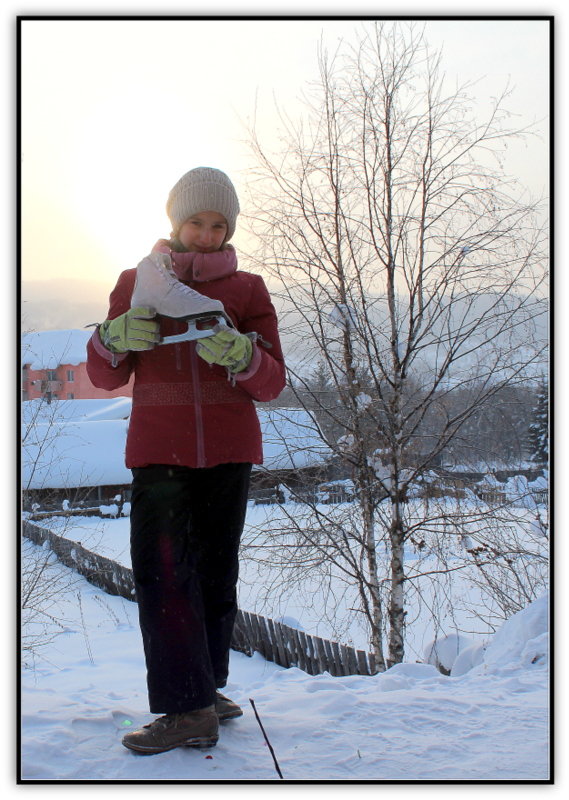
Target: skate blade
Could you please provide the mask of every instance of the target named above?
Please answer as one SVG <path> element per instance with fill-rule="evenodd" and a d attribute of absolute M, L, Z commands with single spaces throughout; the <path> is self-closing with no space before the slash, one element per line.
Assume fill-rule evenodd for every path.
<path fill-rule="evenodd" d="M 188 326 L 186 331 L 182 333 L 165 337 L 158 343 L 161 345 L 165 345 L 188 341 L 193 341 L 213 336 L 223 328 L 234 328 L 233 324 L 229 317 L 221 313 L 208 313 L 182 318 L 179 321 L 187 322 Z M 207 328 L 197 328 L 199 322 L 211 321 L 216 320 L 215 326 Z"/>

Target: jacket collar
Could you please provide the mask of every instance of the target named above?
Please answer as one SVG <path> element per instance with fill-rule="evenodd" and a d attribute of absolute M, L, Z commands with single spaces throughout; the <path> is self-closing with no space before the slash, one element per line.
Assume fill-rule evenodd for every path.
<path fill-rule="evenodd" d="M 174 272 L 181 281 L 207 282 L 229 276 L 237 271 L 237 259 L 236 252 L 232 245 L 226 245 L 225 249 L 211 253 L 205 253 L 187 252 L 181 253 L 173 251 L 166 240 L 160 239 L 154 247 L 152 252 L 160 252 L 170 255 Z"/>

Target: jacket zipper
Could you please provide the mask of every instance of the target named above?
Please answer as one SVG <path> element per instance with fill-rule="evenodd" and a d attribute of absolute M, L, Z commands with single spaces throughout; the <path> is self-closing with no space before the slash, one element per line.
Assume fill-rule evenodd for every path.
<path fill-rule="evenodd" d="M 199 358 L 197 354 L 195 343 L 191 343 L 190 348 L 190 356 L 192 380 L 194 399 L 194 406 L 196 433 L 196 455 L 198 467 L 206 467 L 204 440 L 203 422 L 201 398 L 201 387 L 199 375 Z"/>

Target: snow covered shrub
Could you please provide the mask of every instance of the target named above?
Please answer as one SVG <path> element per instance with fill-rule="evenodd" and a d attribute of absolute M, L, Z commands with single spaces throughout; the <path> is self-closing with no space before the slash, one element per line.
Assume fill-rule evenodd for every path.
<path fill-rule="evenodd" d="M 443 675 L 450 675 L 454 664 L 459 654 L 468 647 L 472 646 L 472 641 L 463 635 L 456 633 L 452 633 L 429 643 L 425 649 L 424 654 L 424 661 L 436 667 Z"/>
<path fill-rule="evenodd" d="M 486 643 L 482 642 L 473 644 L 460 651 L 453 664 L 451 670 L 451 677 L 460 677 L 475 667 L 483 663 L 485 651 L 487 647 Z"/>
<path fill-rule="evenodd" d="M 484 657 L 484 662 L 486 666 L 494 671 L 507 669 L 522 666 L 526 668 L 537 667 L 547 667 L 549 660 L 549 595 L 546 591 L 541 596 L 513 615 L 506 621 L 492 638 Z"/>
<path fill-rule="evenodd" d="M 460 677 L 476 667 L 483 667 L 485 672 L 500 673 L 515 671 L 519 669 L 547 669 L 549 664 L 549 595 L 546 593 L 512 616 L 485 642 L 474 644 L 461 651 L 454 662 L 451 672 L 451 677 Z"/>

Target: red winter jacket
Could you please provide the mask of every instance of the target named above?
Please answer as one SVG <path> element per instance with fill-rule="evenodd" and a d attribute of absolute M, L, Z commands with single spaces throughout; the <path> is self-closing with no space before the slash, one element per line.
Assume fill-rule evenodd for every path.
<path fill-rule="evenodd" d="M 221 463 L 236 462 L 262 463 L 262 447 L 260 427 L 253 400 L 267 401 L 277 397 L 285 386 L 285 367 L 278 333 L 276 313 L 263 280 L 260 276 L 237 270 L 237 258 L 232 247 L 212 253 L 175 253 L 162 241 L 154 248 L 170 254 L 178 278 L 206 296 L 220 300 L 239 332 L 257 332 L 261 338 L 253 346 L 253 357 L 248 369 L 229 380 L 225 368 L 208 364 L 197 355 L 195 342 L 160 345 L 149 351 L 114 355 L 103 346 L 96 330 L 87 346 L 87 371 L 93 385 L 110 391 L 125 385 L 134 371 L 133 401 L 126 446 L 126 464 L 128 468 L 157 464 L 173 464 L 191 467 L 210 467 Z M 122 273 L 110 297 L 109 319 L 113 319 L 129 310 L 137 270 L 129 269 Z M 161 336 L 167 336 L 185 331 L 186 323 L 159 316 Z"/>

